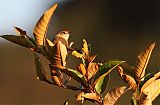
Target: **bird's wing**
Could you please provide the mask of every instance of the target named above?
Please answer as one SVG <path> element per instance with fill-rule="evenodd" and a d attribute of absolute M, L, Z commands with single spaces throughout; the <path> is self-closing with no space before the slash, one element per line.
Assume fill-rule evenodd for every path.
<path fill-rule="evenodd" d="M 67 53 L 67 47 L 60 41 L 58 41 L 58 42 L 60 46 L 60 51 L 61 55 L 62 65 L 64 68 L 66 65 L 66 59 L 68 51 Z"/>

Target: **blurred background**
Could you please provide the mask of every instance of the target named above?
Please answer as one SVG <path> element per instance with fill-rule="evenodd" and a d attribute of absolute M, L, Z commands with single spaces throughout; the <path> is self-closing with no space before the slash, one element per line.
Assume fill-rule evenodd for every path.
<path fill-rule="evenodd" d="M 113 59 L 125 60 L 131 65 L 136 66 L 137 58 L 139 52 L 143 51 L 147 46 L 153 42 L 156 42 L 156 46 L 151 57 L 149 64 L 146 71 L 153 71 L 158 69 L 160 65 L 160 6 L 160 1 L 158 0 L 89 0 L 3 0 L 0 4 L 0 34 L 16 34 L 14 31 L 13 26 L 19 27 L 27 31 L 32 36 L 33 29 L 36 23 L 42 14 L 51 6 L 56 2 L 59 2 L 59 5 L 53 17 L 49 27 L 48 34 L 48 38 L 53 38 L 56 33 L 65 28 L 69 29 L 72 33 L 71 34 L 70 40 L 75 42 L 74 48 L 80 48 L 82 43 L 82 39 L 85 38 L 91 45 L 93 54 L 97 54 L 96 60 L 100 62 L 107 61 Z M 65 100 L 74 98 L 74 92 L 46 84 L 46 83 L 38 81 L 36 78 L 34 60 L 33 52 L 32 52 L 27 49 L 11 43 L 2 39 L 0 39 L 0 99 L 0 105 L 62 105 Z M 116 72 L 112 72 L 111 78 L 111 82 L 107 91 L 113 88 L 124 84 L 122 80 L 121 81 Z M 129 105 L 130 103 L 129 96 L 131 99 L 131 93 L 129 92 L 119 99 L 116 105 Z M 158 100 L 159 102 L 160 98 L 156 98 L 153 105 L 159 105 Z M 72 59 L 69 58 L 68 66 L 71 67 L 72 63 Z M 90 103 L 85 103 L 88 105 L 93 105 Z"/>

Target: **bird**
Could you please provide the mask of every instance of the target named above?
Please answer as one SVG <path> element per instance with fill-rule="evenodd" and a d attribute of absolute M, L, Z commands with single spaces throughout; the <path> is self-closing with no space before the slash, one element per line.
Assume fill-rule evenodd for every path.
<path fill-rule="evenodd" d="M 61 63 L 62 65 L 60 66 L 65 67 L 66 65 L 66 59 L 68 52 L 67 48 L 69 47 L 68 42 L 69 37 L 70 35 L 70 31 L 66 29 L 65 29 L 61 31 L 56 35 L 55 36 L 52 40 L 53 44 L 56 44 L 54 45 L 58 44 L 59 48 L 56 49 L 60 51 Z"/>

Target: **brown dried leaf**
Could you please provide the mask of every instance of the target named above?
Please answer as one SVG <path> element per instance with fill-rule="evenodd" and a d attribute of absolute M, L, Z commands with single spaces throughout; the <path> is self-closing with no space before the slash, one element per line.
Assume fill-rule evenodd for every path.
<path fill-rule="evenodd" d="M 87 71 L 86 76 L 88 80 L 94 76 L 98 70 L 98 68 L 99 68 L 97 63 L 93 62 L 94 63 L 89 63 Z"/>
<path fill-rule="evenodd" d="M 79 64 L 77 67 L 77 69 L 81 74 L 85 76 L 86 72 L 86 70 L 84 64 Z"/>
<path fill-rule="evenodd" d="M 145 75 L 145 70 L 148 64 L 148 62 L 150 58 L 152 51 L 155 45 L 155 43 L 152 43 L 145 51 L 145 52 L 140 53 L 138 57 L 138 64 L 135 70 L 135 76 L 137 80 L 137 82 L 139 82 L 141 78 Z"/>
<path fill-rule="evenodd" d="M 118 68 L 117 69 L 120 76 L 128 85 L 132 87 L 133 91 L 137 91 L 136 90 L 137 87 L 136 82 L 133 77 L 130 76 L 126 74 L 124 74 L 122 67 L 118 66 Z"/>
<path fill-rule="evenodd" d="M 57 73 L 59 73 L 57 69 L 58 68 L 55 68 L 51 66 L 50 67 L 51 71 L 51 75 L 53 83 L 56 85 L 61 87 L 62 85 L 62 81 L 60 75 Z"/>
<path fill-rule="evenodd" d="M 21 36 L 26 35 L 26 31 L 22 30 L 21 28 L 15 27 L 14 27 L 16 32 L 18 33 L 16 34 L 23 35 Z"/>
<path fill-rule="evenodd" d="M 101 99 L 100 95 L 99 95 L 95 93 L 87 93 L 81 96 L 85 97 L 84 98 L 92 100 L 99 102 L 101 101 Z"/>
<path fill-rule="evenodd" d="M 141 91 L 142 93 L 146 87 L 147 88 L 152 82 L 153 82 L 158 78 L 160 77 L 160 72 L 159 72 L 155 74 L 153 74 L 155 75 L 151 78 L 142 86 Z"/>
<path fill-rule="evenodd" d="M 57 6 L 57 4 L 55 4 L 45 12 L 41 17 L 37 23 L 34 29 L 34 32 L 33 33 L 37 44 L 40 45 L 40 46 L 44 44 L 43 41 L 44 43 L 44 39 L 46 35 L 49 23 L 52 16 Z"/>
<path fill-rule="evenodd" d="M 143 90 L 143 93 L 148 95 L 147 98 L 148 96 L 151 100 L 152 102 L 160 93 L 160 79 L 158 79 L 153 82 Z"/>
<path fill-rule="evenodd" d="M 84 101 L 84 96 L 83 98 L 84 92 L 80 91 L 82 92 L 79 92 L 76 96 L 76 105 L 82 105 Z"/>
<path fill-rule="evenodd" d="M 94 56 L 89 56 L 88 60 L 89 64 L 91 62 L 93 62 L 97 55 L 92 55 Z"/>
<path fill-rule="evenodd" d="M 129 89 L 125 86 L 121 86 L 123 87 L 119 87 L 115 88 L 106 94 L 106 95 L 103 101 L 103 105 L 114 105 L 117 100 Z"/>

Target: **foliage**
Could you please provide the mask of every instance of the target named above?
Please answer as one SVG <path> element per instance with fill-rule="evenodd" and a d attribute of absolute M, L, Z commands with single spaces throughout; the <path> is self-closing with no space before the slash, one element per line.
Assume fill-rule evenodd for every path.
<path fill-rule="evenodd" d="M 27 36 L 27 32 L 17 27 L 14 27 L 18 35 L 2 35 L 1 37 L 9 41 L 19 45 L 27 48 L 34 52 L 36 71 L 37 79 L 62 88 L 69 89 L 74 90 L 72 91 L 77 91 L 75 103 L 78 105 L 83 105 L 84 101 L 88 100 L 95 103 L 99 105 L 114 105 L 117 101 L 127 90 L 132 89 L 134 93 L 133 92 L 132 103 L 134 105 L 151 105 L 153 100 L 159 95 L 160 91 L 160 79 L 158 79 L 160 76 L 160 72 L 152 73 L 145 75 L 145 71 L 147 66 L 153 49 L 156 43 L 151 44 L 145 51 L 139 54 L 138 59 L 138 63 L 136 67 L 129 66 L 125 61 L 118 60 L 114 60 L 102 63 L 98 62 L 94 62 L 97 56 L 91 53 L 91 49 L 87 41 L 84 38 L 83 41 L 82 48 L 77 50 L 72 47 L 73 42 L 69 43 L 68 40 L 70 34 L 68 30 L 63 30 L 56 35 L 51 41 L 46 36 L 47 31 L 50 20 L 58 4 L 55 4 L 43 14 L 37 23 L 35 27 L 33 32 L 34 38 Z M 113 89 L 108 92 L 103 96 L 103 92 L 104 93 L 109 83 L 110 77 L 110 72 L 116 68 L 121 78 L 126 82 L 127 86 L 123 86 L 117 87 Z M 74 59 L 79 59 L 82 61 L 77 65 L 77 69 L 73 69 L 66 66 L 67 61 L 66 60 L 67 56 L 69 52 L 76 58 Z M 50 61 L 48 65 L 50 73 L 48 73 L 41 61 L 41 56 L 43 56 Z M 69 84 L 72 79 L 78 82 L 80 84 L 77 86 L 71 85 Z M 70 100 L 66 100 L 64 105 L 69 105 Z"/>

